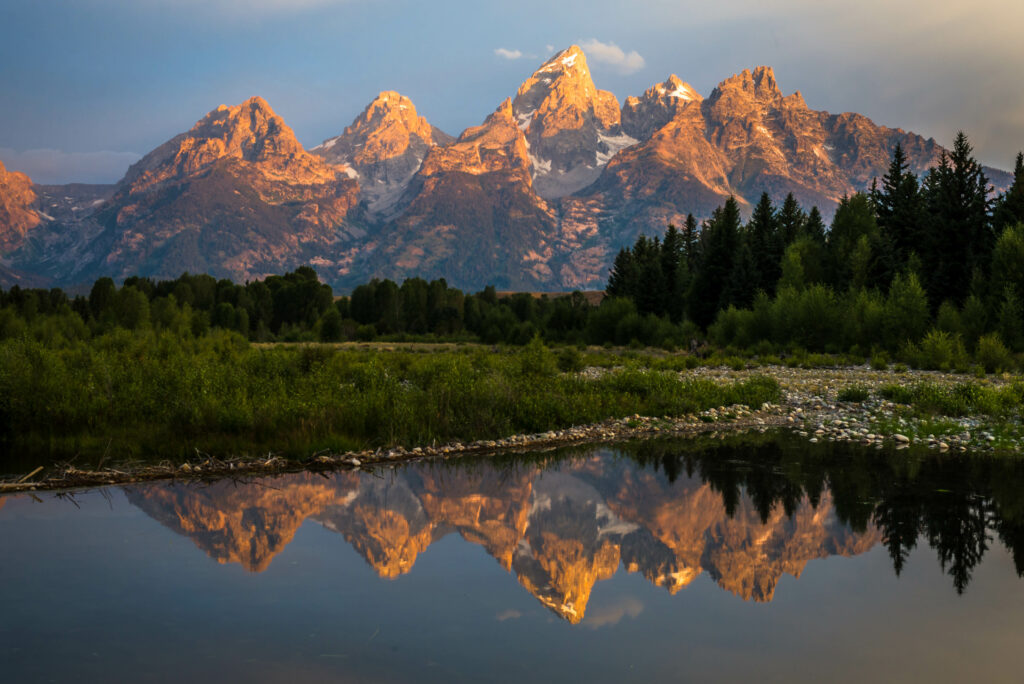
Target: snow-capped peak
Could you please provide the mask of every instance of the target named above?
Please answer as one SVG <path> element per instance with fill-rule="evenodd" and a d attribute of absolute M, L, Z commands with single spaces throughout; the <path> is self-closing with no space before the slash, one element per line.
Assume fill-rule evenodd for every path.
<path fill-rule="evenodd" d="M 582 50 L 577 46 L 574 45 L 558 53 L 539 68 L 537 73 L 561 71 L 568 71 L 574 68 L 581 68 L 586 71 L 585 60 Z"/>
<path fill-rule="evenodd" d="M 656 90 L 659 96 L 662 96 L 679 99 L 685 102 L 703 99 L 688 83 L 681 81 L 678 77 L 673 74 L 668 80 L 663 83 L 656 86 Z"/>

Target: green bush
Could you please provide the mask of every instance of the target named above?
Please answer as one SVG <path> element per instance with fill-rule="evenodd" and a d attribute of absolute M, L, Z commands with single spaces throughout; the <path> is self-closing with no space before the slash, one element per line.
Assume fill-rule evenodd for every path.
<path fill-rule="evenodd" d="M 559 353 L 557 359 L 557 366 L 560 371 L 568 373 L 576 373 L 582 371 L 585 366 L 583 360 L 583 356 L 577 348 L 573 347 L 565 347 Z"/>
<path fill-rule="evenodd" d="M 952 334 L 943 330 L 933 329 L 926 334 L 916 349 L 916 366 L 927 370 L 949 371 L 957 366 L 965 365 L 966 352 L 958 334 Z"/>
<path fill-rule="evenodd" d="M 977 362 L 983 367 L 986 373 L 997 373 L 1007 371 L 1013 368 L 1014 364 L 1013 356 L 1009 349 L 1005 346 L 997 333 L 993 333 L 982 336 L 978 341 L 975 357 Z"/>
<path fill-rule="evenodd" d="M 852 385 L 841 390 L 838 394 L 838 400 L 844 402 L 850 402 L 859 403 L 865 401 L 869 398 L 870 394 L 869 390 L 865 387 L 860 385 Z"/>
<path fill-rule="evenodd" d="M 961 383 L 951 386 L 927 382 L 923 382 L 912 386 L 886 385 L 879 390 L 879 395 L 893 402 L 909 405 L 921 413 L 951 416 L 962 416 L 974 414 L 1002 415 L 1012 410 L 1020 410 L 1024 396 L 1024 387 L 1017 385 L 997 389 L 976 383 Z"/>

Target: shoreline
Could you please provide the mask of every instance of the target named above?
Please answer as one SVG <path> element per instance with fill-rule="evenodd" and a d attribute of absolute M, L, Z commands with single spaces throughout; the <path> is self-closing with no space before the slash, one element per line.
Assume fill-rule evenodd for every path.
<path fill-rule="evenodd" d="M 839 401 L 842 391 L 855 386 L 876 390 L 886 383 L 910 384 L 925 381 L 953 385 L 964 380 L 963 376 L 921 371 L 874 371 L 862 366 L 828 369 L 796 369 L 774 366 L 748 369 L 704 368 L 680 373 L 680 380 L 702 378 L 725 384 L 748 379 L 754 375 L 768 375 L 781 383 L 781 403 L 767 403 L 755 410 L 742 405 L 722 406 L 687 415 L 658 417 L 634 415 L 545 432 L 438 445 L 370 449 L 340 453 L 318 452 L 304 459 L 288 459 L 269 453 L 262 458 L 243 457 L 223 459 L 207 457 L 181 463 L 135 464 L 89 470 L 79 469 L 68 463 L 39 468 L 21 478 L 0 482 L 0 494 L 73 489 L 157 481 L 206 481 L 227 477 L 275 475 L 288 472 L 341 470 L 430 459 L 490 455 L 506 452 L 528 452 L 577 445 L 596 445 L 656 437 L 693 437 L 714 432 L 740 433 L 785 428 L 813 443 L 825 441 L 857 442 L 867 447 L 905 449 L 914 447 L 943 452 L 1024 455 L 1024 440 L 1017 431 L 1019 420 L 998 422 L 976 415 L 956 418 L 943 416 L 912 416 L 908 407 L 871 394 L 862 401 Z M 613 371 L 588 367 L 583 373 L 600 374 Z M 994 385 L 1005 384 L 1009 379 L 991 378 Z M 1008 425 L 1015 430 L 1000 430 Z"/>
<path fill-rule="evenodd" d="M 708 410 L 698 416 L 733 413 L 738 419 L 727 422 L 648 417 L 639 415 L 540 433 L 517 435 L 499 439 L 449 443 L 444 445 L 353 451 L 338 454 L 317 453 L 304 460 L 287 459 L 270 454 L 265 458 L 216 459 L 212 457 L 173 465 L 167 463 L 86 470 L 59 464 L 28 474 L 23 481 L 0 482 L 0 495 L 12 493 L 65 490 L 158 481 L 204 481 L 243 476 L 266 476 L 294 472 L 327 472 L 432 459 L 474 456 L 485 457 L 501 453 L 525 453 L 578 445 L 599 445 L 662 436 L 685 438 L 713 432 L 744 432 L 789 426 L 783 415 L 775 414 L 773 421 L 764 409 L 755 412 L 739 405 Z M 42 479 L 32 480 L 34 474 L 43 474 Z M 772 411 L 781 408 L 772 404 Z"/>

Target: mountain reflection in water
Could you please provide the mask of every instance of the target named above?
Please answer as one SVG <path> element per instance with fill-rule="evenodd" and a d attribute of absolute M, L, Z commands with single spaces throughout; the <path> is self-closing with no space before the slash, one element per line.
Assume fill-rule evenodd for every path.
<path fill-rule="evenodd" d="M 1012 551 L 1019 571 L 1024 530 L 1024 505 L 1015 505 L 1023 478 L 1021 465 L 944 457 L 919 460 L 897 454 L 838 448 L 807 450 L 769 440 L 740 447 L 719 445 L 681 451 L 678 445 L 651 443 L 629 447 L 623 452 L 594 452 L 558 457 L 415 464 L 379 473 L 293 474 L 247 482 L 223 481 L 208 485 L 158 484 L 124 488 L 129 501 L 222 563 L 238 563 L 252 572 L 264 571 L 307 519 L 342 535 L 381 577 L 394 578 L 412 571 L 420 553 L 451 532 L 481 547 L 537 599 L 570 623 L 582 621 L 595 583 L 612 577 L 620 566 L 675 594 L 705 571 L 720 587 L 746 600 L 771 601 L 783 573 L 799 577 L 810 559 L 862 554 L 881 542 L 887 546 L 897 574 L 920 537 L 934 548 L 958 591 L 964 590 L 994 531 Z"/>

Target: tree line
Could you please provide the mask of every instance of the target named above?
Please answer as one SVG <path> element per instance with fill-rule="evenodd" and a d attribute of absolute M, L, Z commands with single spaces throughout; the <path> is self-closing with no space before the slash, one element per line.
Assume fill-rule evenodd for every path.
<path fill-rule="evenodd" d="M 953 358 L 975 350 L 983 342 L 987 350 L 1024 351 L 1024 159 L 1018 154 L 1011 187 L 996 198 L 966 136 L 958 134 L 952 151 L 921 179 L 911 172 L 902 149 L 897 144 L 887 174 L 868 191 L 842 198 L 828 231 L 816 207 L 805 213 L 791 193 L 778 208 L 764 193 L 744 224 L 738 202 L 731 197 L 696 231 L 696 220 L 690 215 L 681 231 L 670 225 L 663 238 L 640 236 L 632 247 L 620 250 L 612 269 L 606 294 L 631 300 L 640 312 L 694 323 L 719 345 L 777 347 L 797 346 L 817 351 L 866 353 L 878 349 L 913 357 L 926 344 Z"/>

